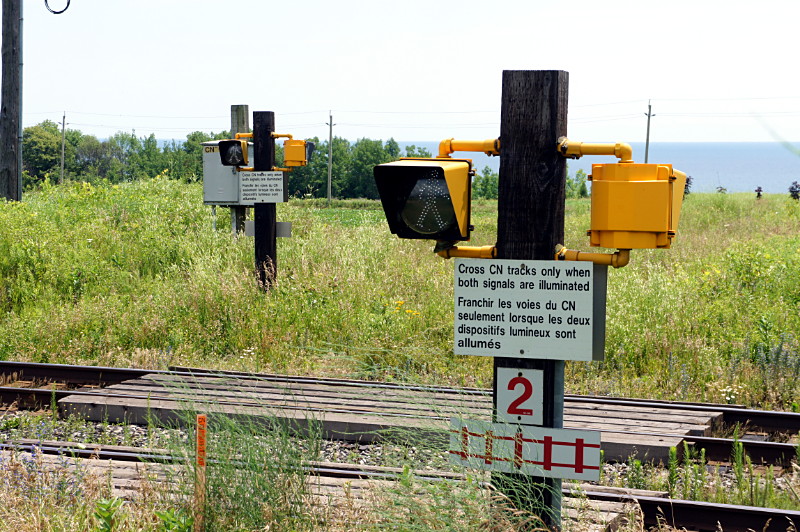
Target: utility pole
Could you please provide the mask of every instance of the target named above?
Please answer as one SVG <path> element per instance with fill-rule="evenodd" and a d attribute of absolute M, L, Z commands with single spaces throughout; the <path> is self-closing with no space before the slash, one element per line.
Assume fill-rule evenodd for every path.
<path fill-rule="evenodd" d="M 645 164 L 648 163 L 649 144 L 650 132 L 650 120 L 652 116 L 656 116 L 651 112 L 651 104 L 649 99 L 648 102 L 648 112 L 646 113 L 647 119 L 647 126 L 646 143 L 644 161 Z"/>
<path fill-rule="evenodd" d="M 256 270 L 261 285 L 264 290 L 269 290 L 274 282 L 277 269 L 277 240 L 276 217 L 276 203 L 254 203 L 255 257 Z M 275 164 L 275 141 L 272 135 L 275 130 L 274 112 L 253 112 L 254 171 L 271 171 Z"/>
<path fill-rule="evenodd" d="M 22 201 L 22 120 L 21 116 L 22 106 L 22 0 L 2 0 L 2 85 L 0 89 L 2 104 L 0 108 L 0 197 L 13 201 Z"/>
<path fill-rule="evenodd" d="M 62 184 L 64 179 L 65 152 L 65 110 L 62 119 L 62 141 L 61 152 L 60 171 L 59 184 Z"/>
<path fill-rule="evenodd" d="M 562 243 L 564 238 L 566 159 L 556 151 L 557 139 L 567 135 L 568 73 L 563 71 L 503 71 L 500 137 L 502 141 L 499 176 L 497 253 L 499 259 L 514 259 L 553 260 L 556 244 Z M 533 477 L 517 474 L 494 474 L 493 481 L 519 508 L 529 510 L 542 517 L 549 528 L 560 529 L 561 507 L 561 479 Z M 494 412 L 497 413 L 497 368 L 543 369 L 543 427 L 563 428 L 564 361 L 494 357 Z"/>
<path fill-rule="evenodd" d="M 332 194 L 332 130 L 333 124 L 331 111 L 329 111 L 329 122 L 326 124 L 329 125 L 328 167 L 327 198 L 327 204 L 329 208 L 331 204 Z"/>
<path fill-rule="evenodd" d="M 250 133 L 249 114 L 249 105 L 231 105 L 231 124 L 230 137 L 234 138 L 236 133 Z M 246 218 L 246 207 L 242 206 L 231 206 L 231 230 L 234 237 L 243 232 Z"/>

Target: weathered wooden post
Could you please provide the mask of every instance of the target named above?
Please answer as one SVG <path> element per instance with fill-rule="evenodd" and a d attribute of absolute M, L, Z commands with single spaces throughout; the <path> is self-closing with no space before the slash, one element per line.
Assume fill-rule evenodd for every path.
<path fill-rule="evenodd" d="M 250 133 L 249 105 L 231 105 L 231 127 L 230 134 L 232 138 L 238 133 Z M 235 238 L 239 233 L 243 233 L 245 224 L 247 207 L 235 205 L 230 207 L 231 211 L 231 220 L 232 234 Z"/>
<path fill-rule="evenodd" d="M 2 105 L 0 109 L 0 198 L 5 198 L 11 201 L 22 201 L 22 129 L 21 125 L 22 93 L 22 0 L 3 0 L 2 5 L 2 91 Z"/>
<path fill-rule="evenodd" d="M 276 203 L 254 203 L 255 260 L 257 275 L 262 286 L 266 291 L 271 287 L 275 280 L 277 268 L 277 256 Z M 271 171 L 275 165 L 275 141 L 272 135 L 275 130 L 274 112 L 253 112 L 254 167 L 254 171 Z"/>
<path fill-rule="evenodd" d="M 497 255 L 499 259 L 523 259 L 552 260 L 556 244 L 563 243 L 566 169 L 566 160 L 555 150 L 556 140 L 567 133 L 568 73 L 563 71 L 504 71 L 502 82 L 501 123 L 501 151 L 499 178 Z M 496 474 L 495 480 L 517 504 L 539 513 L 550 526 L 560 527 L 561 501 L 561 479 L 532 477 L 519 474 Z M 497 413 L 497 368 L 543 369 L 543 427 L 563 428 L 564 360 L 495 357 L 494 404 Z M 539 501 L 530 506 L 531 499 Z"/>

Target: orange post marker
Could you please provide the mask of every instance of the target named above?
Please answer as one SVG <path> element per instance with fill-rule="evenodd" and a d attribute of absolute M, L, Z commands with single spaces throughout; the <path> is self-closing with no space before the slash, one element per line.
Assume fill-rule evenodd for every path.
<path fill-rule="evenodd" d="M 197 453 L 197 466 L 202 467 L 206 467 L 206 440 L 207 418 L 205 414 L 198 414 L 197 417 L 196 443 Z"/>
<path fill-rule="evenodd" d="M 198 414 L 196 420 L 196 471 L 195 494 L 195 517 L 194 528 L 195 532 L 201 532 L 204 527 L 204 509 L 205 503 L 206 481 L 205 471 L 206 465 L 206 440 L 207 418 L 205 414 Z"/>

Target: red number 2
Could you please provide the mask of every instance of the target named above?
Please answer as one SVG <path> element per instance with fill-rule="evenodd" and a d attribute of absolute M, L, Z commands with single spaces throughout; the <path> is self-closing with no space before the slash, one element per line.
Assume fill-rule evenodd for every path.
<path fill-rule="evenodd" d="M 508 414 L 512 415 L 527 416 L 533 415 L 532 409 L 523 409 L 518 407 L 529 399 L 533 393 L 533 386 L 529 379 L 519 376 L 511 379 L 508 385 L 508 390 L 513 391 L 518 384 L 523 384 L 524 389 L 521 395 L 511 403 L 508 409 Z"/>

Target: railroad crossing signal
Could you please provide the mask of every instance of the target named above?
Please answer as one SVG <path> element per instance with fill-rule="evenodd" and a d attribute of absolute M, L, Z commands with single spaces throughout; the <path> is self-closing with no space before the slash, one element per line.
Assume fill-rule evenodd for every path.
<path fill-rule="evenodd" d="M 249 161 L 248 156 L 247 141 L 239 139 L 227 139 L 225 140 L 220 140 L 218 144 L 220 159 L 222 165 L 227 166 L 247 166 Z"/>
<path fill-rule="evenodd" d="M 429 239 L 450 242 L 468 240 L 470 236 L 470 211 L 471 179 L 474 174 L 471 160 L 443 158 L 409 158 L 376 166 L 373 173 L 390 230 L 400 238 L 419 239 Z"/>
<path fill-rule="evenodd" d="M 315 142 L 298 139 L 294 139 L 291 135 L 273 133 L 272 138 L 287 137 L 284 143 L 284 163 L 287 168 L 274 168 L 273 170 L 291 171 L 295 167 L 307 165 L 315 149 Z M 247 141 L 242 139 L 252 138 L 252 134 L 236 133 L 236 139 L 219 140 L 218 145 L 221 164 L 227 166 L 246 167 L 250 162 L 248 156 Z"/>

